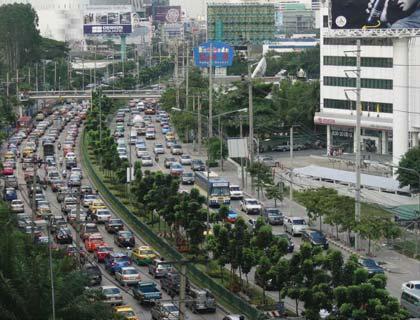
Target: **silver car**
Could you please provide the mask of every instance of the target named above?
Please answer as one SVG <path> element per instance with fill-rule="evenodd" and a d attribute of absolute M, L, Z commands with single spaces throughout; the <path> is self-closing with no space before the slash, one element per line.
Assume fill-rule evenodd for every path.
<path fill-rule="evenodd" d="M 101 287 L 100 287 L 102 294 L 105 296 L 104 303 L 115 305 L 121 305 L 123 302 L 123 298 L 120 289 L 115 286 L 103 286 Z"/>
<path fill-rule="evenodd" d="M 117 269 L 115 272 L 115 277 L 118 282 L 123 285 L 133 285 L 138 283 L 141 279 L 139 271 L 136 268 L 132 267 L 124 267 Z"/>

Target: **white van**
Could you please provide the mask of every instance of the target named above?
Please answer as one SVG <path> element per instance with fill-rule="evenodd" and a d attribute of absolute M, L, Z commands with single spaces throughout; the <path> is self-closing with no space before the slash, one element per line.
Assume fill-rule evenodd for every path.
<path fill-rule="evenodd" d="M 132 128 L 132 130 L 130 132 L 130 143 L 131 145 L 135 145 L 137 138 L 137 130 L 136 128 Z"/>

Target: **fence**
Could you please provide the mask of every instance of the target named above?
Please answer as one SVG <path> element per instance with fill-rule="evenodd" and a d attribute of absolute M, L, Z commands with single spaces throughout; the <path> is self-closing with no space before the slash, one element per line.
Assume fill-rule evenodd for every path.
<path fill-rule="evenodd" d="M 181 260 L 185 257 L 181 254 L 163 239 L 157 235 L 145 224 L 141 221 L 116 197 L 111 192 L 98 176 L 91 163 L 88 151 L 87 135 L 83 131 L 81 149 L 82 163 L 96 189 L 100 192 L 112 209 L 125 219 L 142 238 L 156 249 L 169 260 Z M 215 282 L 213 279 L 193 265 L 187 265 L 187 272 L 190 279 L 200 287 L 207 288 L 214 294 L 219 303 L 225 306 L 231 311 L 245 315 L 248 319 L 257 320 L 269 318 L 263 313 L 249 304 L 244 300 L 237 296 L 221 285 Z"/>

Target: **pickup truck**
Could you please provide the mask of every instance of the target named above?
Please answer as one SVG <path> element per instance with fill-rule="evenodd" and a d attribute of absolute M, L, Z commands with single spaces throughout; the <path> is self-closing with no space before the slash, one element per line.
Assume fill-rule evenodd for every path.
<path fill-rule="evenodd" d="M 132 291 L 135 299 L 139 301 L 139 303 L 143 305 L 148 304 L 152 304 L 156 303 L 156 301 L 161 299 L 162 296 L 160 291 L 157 287 L 156 283 L 152 282 L 140 282 L 135 286 L 133 287 Z"/>

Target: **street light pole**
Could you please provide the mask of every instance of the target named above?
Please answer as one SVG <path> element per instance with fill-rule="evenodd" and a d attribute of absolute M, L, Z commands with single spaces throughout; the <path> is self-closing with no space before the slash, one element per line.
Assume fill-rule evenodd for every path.
<path fill-rule="evenodd" d="M 212 128 L 213 122 L 212 123 L 213 115 L 213 85 L 212 81 L 213 73 L 213 45 L 214 44 L 210 43 L 210 51 L 209 55 L 210 55 L 209 59 L 210 63 L 209 64 L 209 114 L 208 131 L 208 135 L 210 139 L 213 135 L 213 126 Z"/>
<path fill-rule="evenodd" d="M 249 43 L 247 47 L 248 55 L 248 87 L 249 113 L 249 132 L 250 154 L 250 159 L 251 165 L 254 161 L 254 126 L 253 121 L 254 123 L 253 106 L 253 97 L 252 78 L 251 73 L 250 52 L 250 48 Z"/>

